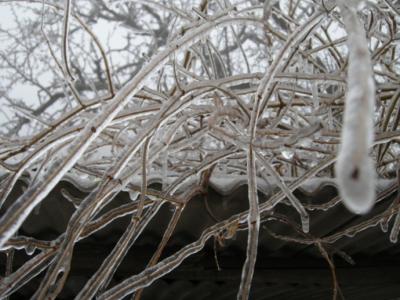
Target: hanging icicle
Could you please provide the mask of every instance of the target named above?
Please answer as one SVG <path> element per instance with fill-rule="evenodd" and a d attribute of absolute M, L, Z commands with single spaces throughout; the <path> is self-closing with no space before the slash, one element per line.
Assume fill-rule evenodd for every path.
<path fill-rule="evenodd" d="M 355 3 L 341 1 L 338 2 L 346 29 L 348 33 L 347 42 L 349 51 L 347 84 L 348 88 L 345 103 L 344 119 L 342 128 L 341 145 L 336 165 L 336 175 L 338 180 L 339 192 L 345 205 L 350 211 L 360 214 L 367 213 L 373 206 L 375 199 L 375 170 L 374 163 L 369 154 L 373 141 L 374 131 L 373 119 L 375 95 L 375 87 L 372 69 L 372 65 L 364 28 L 357 16 Z"/>

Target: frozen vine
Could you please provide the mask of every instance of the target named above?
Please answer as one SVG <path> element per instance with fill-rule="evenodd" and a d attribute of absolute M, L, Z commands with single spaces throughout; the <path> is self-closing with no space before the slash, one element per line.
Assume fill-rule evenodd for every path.
<path fill-rule="evenodd" d="M 130 295 L 139 300 L 144 289 L 158 279 L 174 270 L 189 257 L 202 250 L 209 239 L 230 239 L 239 231 L 248 231 L 246 258 L 237 295 L 237 299 L 248 299 L 255 268 L 259 235 L 265 233 L 259 224 L 266 224 L 269 236 L 286 242 L 313 245 L 327 262 L 332 274 L 334 299 L 340 296 L 340 282 L 329 250 L 339 239 L 352 237 L 370 228 L 380 226 L 391 242 L 397 243 L 400 227 L 399 196 L 392 199 L 399 185 L 400 92 L 398 86 L 400 71 L 398 34 L 399 10 L 393 1 L 387 0 L 359 5 L 359 1 L 281 0 L 277 1 L 199 0 L 156 1 L 53 1 L 2 0 L 0 9 L 7 9 L 23 20 L 6 29 L 0 21 L 0 38 L 8 43 L 0 52 L 0 68 L 4 75 L 0 80 L 0 204 L 0 249 L 6 256 L 7 270 L 0 282 L 0 298 L 12 295 L 43 272 L 44 276 L 33 298 L 55 300 L 67 284 L 76 245 L 121 218 L 129 216 L 129 223 L 111 251 L 76 296 L 77 299 L 118 299 Z M 207 197 L 208 187 L 212 185 L 227 193 L 242 182 L 248 185 L 248 210 L 219 220 L 214 213 L 215 223 L 202 231 L 200 238 L 167 257 L 163 255 L 179 221 L 195 196 Z M 70 202 L 74 209 L 65 230 L 55 240 L 39 240 L 19 233 L 28 217 L 35 213 L 41 214 L 40 205 L 62 180 L 72 182 L 88 194 L 80 199 L 63 190 L 63 200 Z M 110 283 L 122 261 L 165 204 L 173 207 L 161 241 L 143 271 L 130 276 L 111 288 Z M 363 221 L 323 236 L 314 236 L 311 211 L 322 215 L 342 203 L 353 213 L 372 212 Z M 294 191 L 314 181 L 338 184 L 339 196 L 319 203 L 306 203 L 295 196 Z M 26 251 L 28 258 L 20 268 L 13 269 L 14 251 Z M 131 202 L 109 209 L 118 193 L 129 192 Z M 271 221 L 288 225 L 292 234 L 275 232 L 267 227 Z M 287 205 L 295 214 L 296 218 L 275 214 L 275 207 Z M 14 93 L 21 85 L 32 92 L 28 99 L 21 99 Z M 377 202 L 386 204 L 384 211 L 376 213 L 371 208 Z M 102 34 L 101 21 L 111 28 L 107 39 Z M 12 192 L 22 186 L 26 187 L 18 197 Z M 154 181 L 162 184 L 158 190 L 150 187 Z M 383 179 L 391 180 L 390 185 L 378 185 Z"/>

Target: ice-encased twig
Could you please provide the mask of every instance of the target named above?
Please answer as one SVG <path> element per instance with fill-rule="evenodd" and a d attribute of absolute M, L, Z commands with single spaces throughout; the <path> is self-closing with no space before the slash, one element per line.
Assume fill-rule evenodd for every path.
<path fill-rule="evenodd" d="M 100 208 L 111 199 L 109 195 L 114 195 L 120 190 L 115 188 L 114 183 L 115 179 L 122 171 L 130 159 L 142 144 L 147 137 L 163 122 L 174 113 L 179 112 L 180 106 L 184 105 L 185 101 L 182 101 L 177 108 L 174 104 L 182 95 L 177 95 L 163 106 L 153 120 L 150 120 L 151 125 L 147 127 L 138 135 L 137 139 L 132 145 L 128 145 L 120 157 L 107 173 L 102 184 L 85 199 L 72 218 L 66 232 L 66 237 L 56 258 L 54 263 L 48 271 L 38 291 L 38 297 L 55 297 L 60 291 L 68 273 L 70 268 L 70 262 L 75 240 L 83 229 L 83 225 L 89 218 L 95 210 Z M 52 285 L 52 293 L 48 294 L 47 292 Z M 63 275 L 55 281 L 61 271 Z M 188 95 L 187 99 L 196 99 Z M 124 186 L 125 178 L 120 185 Z M 159 114 L 160 118 L 156 118 Z"/>
<path fill-rule="evenodd" d="M 76 126 L 66 131 L 62 131 L 47 139 L 46 142 L 41 144 L 20 163 L 19 162 L 17 170 L 9 175 L 8 182 L 3 189 L 0 190 L 0 207 L 1 207 L 17 181 L 23 173 L 29 167 L 46 153 L 62 143 L 67 142 L 77 136 L 80 130 L 84 128 L 81 126 Z M 160 105 L 156 105 L 143 108 L 128 112 L 120 113 L 110 124 L 117 124 L 126 120 L 130 120 L 151 114 L 156 112 L 160 109 Z"/>
<path fill-rule="evenodd" d="M 124 296 L 132 293 L 141 288 L 149 285 L 155 280 L 172 271 L 182 263 L 184 259 L 200 251 L 204 246 L 206 241 L 217 233 L 233 224 L 238 223 L 245 224 L 248 217 L 248 211 L 246 211 L 229 218 L 214 225 L 203 231 L 202 236 L 196 241 L 186 246 L 173 255 L 161 261 L 153 267 L 148 268 L 141 273 L 133 276 L 125 280 L 111 289 L 107 291 L 98 297 L 99 300 L 112 299 L 119 299 Z M 290 190 L 293 190 L 302 184 L 307 179 L 330 165 L 335 161 L 335 157 L 327 157 L 327 158 L 311 169 L 301 178 L 292 183 L 289 187 Z M 284 199 L 285 195 L 283 192 L 278 192 L 268 201 L 260 205 L 260 214 L 272 208 L 278 203 Z"/>
<path fill-rule="evenodd" d="M 295 45 L 309 34 L 319 23 L 323 18 L 323 14 L 320 11 L 311 17 L 306 23 L 290 35 L 281 51 L 262 79 L 255 94 L 249 129 L 250 142 L 247 154 L 247 170 L 249 178 L 249 204 L 250 210 L 248 218 L 248 223 L 249 231 L 246 260 L 242 270 L 242 277 L 237 299 L 248 299 L 256 258 L 256 249 L 258 242 L 259 218 L 257 190 L 257 185 L 255 179 L 255 167 L 253 147 L 252 145 L 256 135 L 256 126 L 258 118 L 269 100 L 267 96 L 270 90 L 274 78 L 280 67 L 286 63 L 285 56 L 289 54 L 294 53 Z"/>
<path fill-rule="evenodd" d="M 116 174 L 120 173 L 126 163 L 142 143 L 140 142 L 149 138 L 145 138 L 154 131 L 166 118 L 179 111 L 179 107 L 172 106 L 179 97 L 179 95 L 175 99 L 171 99 L 170 103 L 166 103 L 159 113 L 164 119 L 155 116 L 154 120 L 149 123 L 155 123 L 142 131 L 142 137 L 130 146 L 126 148 L 124 152 L 109 172 L 107 179 L 100 187 L 86 198 L 72 219 L 67 229 L 67 234 L 64 242 L 61 246 L 61 250 L 54 263 L 49 270 L 45 278 L 42 282 L 42 286 L 40 290 L 41 295 L 38 296 L 46 295 L 50 297 L 54 297 L 60 289 L 69 271 L 69 264 L 74 242 L 78 238 L 80 233 L 83 229 L 83 225 L 96 208 L 104 206 L 104 201 L 110 201 L 108 194 L 114 195 L 120 190 L 113 187 L 113 179 Z M 61 269 L 64 275 L 55 283 L 54 281 Z M 48 289 L 53 284 L 53 294 L 45 294 Z M 125 179 L 121 182 L 120 186 L 124 186 Z M 153 155 L 149 163 L 157 157 Z M 167 113 L 171 107 L 173 112 Z M 167 135 L 167 139 L 171 138 L 171 134 Z M 162 146 L 166 148 L 169 144 Z M 161 149 L 156 152 L 160 153 Z M 127 176 L 128 180 L 130 176 Z"/>
<path fill-rule="evenodd" d="M 217 153 L 206 158 L 202 163 L 188 171 L 184 173 L 171 184 L 165 192 L 166 195 L 173 194 L 181 185 L 185 183 L 185 181 L 190 179 L 192 175 L 193 176 L 200 173 L 202 171 L 213 166 L 221 160 L 225 159 L 237 153 L 238 151 L 236 148 L 232 147 L 231 148 L 225 151 Z"/>
<path fill-rule="evenodd" d="M 62 53 L 63 65 L 65 73 L 68 74 L 68 80 L 74 80 L 74 78 L 71 72 L 69 64 L 69 48 L 68 50 L 69 31 L 71 8 L 71 0 L 64 0 L 64 10 L 63 31 Z"/>
<path fill-rule="evenodd" d="M 143 85 L 145 80 L 157 71 L 170 55 L 176 51 L 188 48 L 206 34 L 217 26 L 226 26 L 230 24 L 241 23 L 258 23 L 254 18 L 237 16 L 227 16 L 223 13 L 211 21 L 205 23 L 195 28 L 175 41 L 171 42 L 168 47 L 157 55 L 130 81 L 122 88 L 117 93 L 109 105 L 105 107 L 99 115 L 87 124 L 87 125 L 71 144 L 68 150 L 68 154 L 64 157 L 56 158 L 44 178 L 31 187 L 19 198 L 15 202 L 7 211 L 0 220 L 0 247 L 15 233 L 36 205 L 40 203 L 77 161 L 88 147 L 109 124 L 118 113 L 129 100 L 131 95 L 139 91 Z"/>
<path fill-rule="evenodd" d="M 268 173 L 275 179 L 276 183 L 287 197 L 289 201 L 292 205 L 297 211 L 300 215 L 301 220 L 302 224 L 302 228 L 305 233 L 309 233 L 309 215 L 300 201 L 290 190 L 282 179 L 276 171 L 264 157 L 258 153 L 256 153 L 257 160 L 260 160 L 264 167 L 266 168 Z"/>
<path fill-rule="evenodd" d="M 352 212 L 361 214 L 366 213 L 371 209 L 375 201 L 375 169 L 373 160 L 368 154 L 373 143 L 374 133 L 374 127 L 373 120 L 375 96 L 375 87 L 372 69 L 372 64 L 365 32 L 363 25 L 358 18 L 354 3 L 342 0 L 338 2 L 346 29 L 348 34 L 347 45 L 349 50 L 347 92 L 345 103 L 344 117 L 342 130 L 341 143 L 336 166 L 336 175 L 338 180 L 339 192 L 346 207 Z"/>
<path fill-rule="evenodd" d="M 397 243 L 400 230 L 400 210 L 396 215 L 390 235 L 390 241 L 393 243 Z M 400 204 L 400 166 L 398 166 L 397 171 L 397 195 L 396 199 L 393 203 L 390 208 L 395 207 L 393 208 L 397 208 Z M 390 218 L 386 218 L 387 220 L 387 225 L 389 222 Z"/>
<path fill-rule="evenodd" d="M 211 120 L 214 109 L 207 108 L 201 112 L 200 106 L 205 106 L 206 102 L 213 102 L 213 97 L 220 98 L 221 107 L 240 104 L 239 111 L 249 116 L 251 111 L 251 96 L 254 92 L 262 75 L 253 76 L 239 84 L 222 89 L 218 86 L 225 78 L 207 82 L 206 78 L 210 63 L 210 56 L 205 53 L 195 54 L 191 52 L 194 63 L 186 70 L 178 65 L 182 60 L 178 59 L 173 65 L 175 74 L 171 74 L 170 66 L 165 65 L 160 73 L 155 76 L 159 78 L 158 82 L 149 81 L 149 85 L 157 86 L 156 91 L 151 91 L 151 88 L 137 93 L 126 106 L 128 110 L 135 110 L 137 101 L 145 108 L 147 101 L 161 104 L 147 116 L 136 120 L 128 115 L 124 124 L 112 124 L 118 117 L 114 118 L 103 132 L 87 149 L 71 173 L 75 180 L 90 181 L 96 183 L 105 181 L 104 171 L 110 168 L 114 163 L 121 172 L 115 182 L 109 181 L 94 199 L 94 203 L 99 201 L 99 207 L 103 206 L 112 198 L 113 194 L 125 189 L 116 181 L 122 179 L 124 185 L 128 183 L 123 179 L 132 176 L 128 191 L 140 192 L 140 179 L 138 163 L 139 157 L 137 147 L 131 148 L 132 152 L 127 155 L 123 145 L 132 145 L 139 137 L 144 139 L 154 137 L 161 140 L 154 140 L 149 150 L 150 156 L 157 156 L 163 151 L 162 142 L 167 140 L 165 133 L 173 129 L 175 124 L 182 121 L 183 126 L 177 126 L 176 138 L 168 147 L 168 175 L 168 183 L 200 165 L 206 159 L 227 150 L 228 145 L 232 144 L 247 151 L 250 144 L 246 136 L 247 123 L 238 116 L 228 117 L 215 123 L 218 128 L 207 128 L 204 124 Z M 338 135 L 336 130 L 340 124 L 340 114 L 335 113 L 342 107 L 342 91 L 328 88 L 328 80 L 342 80 L 342 71 L 347 65 L 342 58 L 342 44 L 346 39 L 331 39 L 337 32 L 338 21 L 334 12 L 329 16 L 333 17 L 316 30 L 326 31 L 326 37 L 321 37 L 318 32 L 314 32 L 312 26 L 308 27 L 310 34 L 306 33 L 306 39 L 295 40 L 294 45 L 283 57 L 279 55 L 280 49 L 286 46 L 286 41 L 292 38 L 289 33 L 293 29 L 302 34 L 301 28 L 308 19 L 303 11 L 296 20 L 290 17 L 296 10 L 291 6 L 287 15 L 276 6 L 273 13 L 279 18 L 283 17 L 288 26 L 284 31 L 288 33 L 289 37 L 279 31 L 274 32 L 274 23 L 269 21 L 268 28 L 271 49 L 267 54 L 271 61 L 268 66 L 276 59 L 276 65 L 272 68 L 268 67 L 267 71 L 274 69 L 278 72 L 271 76 L 271 83 L 259 87 L 267 91 L 261 102 L 266 105 L 260 107 L 260 120 L 257 124 L 257 140 L 251 143 L 254 152 L 264 155 L 267 160 L 279 161 L 279 167 L 294 166 L 299 180 L 293 185 L 285 181 L 290 194 L 295 186 L 316 170 L 312 168 L 326 155 L 331 155 L 338 143 Z M 61 136 L 61 131 L 69 131 L 75 138 L 81 129 L 81 125 L 71 128 L 77 124 L 83 124 L 82 119 L 92 112 L 99 112 L 98 108 L 108 103 L 109 99 L 96 99 L 96 104 L 92 106 L 93 101 L 87 101 L 90 105 L 81 110 L 73 109 L 66 113 L 70 116 L 55 119 L 54 130 L 44 130 L 29 140 L 16 140 L 17 147 L 0 141 L 0 156 L 11 162 L 22 159 L 14 168 L 8 168 L 9 162 L 3 162 L 9 175 L 14 174 L 28 156 L 39 149 L 41 145 L 53 143 L 55 135 Z M 368 28 L 368 34 L 379 42 L 373 43 L 375 64 L 384 68 L 377 70 L 379 76 L 390 78 L 395 76 L 393 69 L 385 69 L 385 64 L 389 67 L 397 50 L 392 46 L 393 32 L 391 24 L 392 17 L 386 14 L 382 19 L 371 13 L 371 19 L 382 21 L 382 27 Z M 90 218 L 83 216 L 69 220 L 74 225 L 67 230 L 68 243 L 75 243 L 97 230 L 103 228 L 116 218 L 134 212 L 133 206 L 127 205 L 104 213 L 101 217 L 95 216 L 103 209 L 97 208 L 92 210 Z M 225 39 L 225 47 L 235 49 L 236 57 L 240 56 L 238 45 L 229 41 L 236 37 L 226 35 L 227 30 L 224 28 L 205 38 L 215 59 L 214 68 L 216 74 L 219 61 L 224 62 L 226 57 L 227 74 L 239 74 L 246 71 L 244 64 L 240 66 L 233 59 L 229 50 L 221 49 Z M 303 127 L 305 123 L 310 124 L 311 119 L 313 91 L 309 81 L 319 81 L 318 97 L 321 103 L 317 118 L 323 118 L 327 108 L 331 113 L 330 129 L 333 134 L 322 134 L 312 141 L 314 132 L 310 132 L 310 138 L 306 143 L 298 144 L 299 136 L 296 132 L 296 128 Z M 181 91 L 173 86 L 179 75 L 180 87 L 185 92 L 194 95 L 197 88 L 202 97 L 182 108 L 175 106 L 170 110 L 166 110 L 163 116 L 165 122 L 154 123 L 146 122 L 160 117 L 157 113 L 164 104 Z M 218 162 L 217 168 L 222 176 L 238 176 L 246 179 L 246 158 L 243 152 Z M 390 108 L 381 110 L 386 120 L 379 120 L 380 129 L 385 131 L 383 124 L 387 120 L 395 125 L 397 118 L 388 105 L 388 99 L 397 88 L 394 83 L 379 84 L 383 92 L 379 94 L 383 107 Z M 200 185 L 196 185 L 198 174 L 194 174 L 187 192 L 180 188 L 176 196 L 168 196 L 166 201 L 181 205 L 190 199 L 191 190 L 201 191 Z M 39 240 L 25 241 L 20 236 L 19 239 L 10 239 L 3 247 L 18 247 L 15 249 L 26 249 L 31 253 L 30 241 L 42 251 L 48 249 L 50 244 Z M 249 50 L 249 63 L 253 63 L 257 53 L 251 45 L 253 35 L 257 39 L 257 32 L 245 27 L 240 32 L 245 39 L 248 31 L 251 37 L 243 46 L 243 52 Z M 63 277 L 69 270 L 63 267 L 69 264 L 73 257 L 60 255 L 52 262 L 57 268 L 50 267 L 53 275 L 60 271 L 64 272 Z M 214 6 L 209 5 L 210 13 L 199 14 L 201 19 L 183 27 L 182 33 L 209 21 L 213 21 Z M 285 193 L 280 191 L 272 195 L 260 206 L 260 211 L 271 209 L 285 197 Z M 295 160 L 280 159 L 280 151 L 275 149 L 283 145 L 289 149 L 298 148 Z M 147 206 L 155 201 L 151 194 L 163 198 L 162 192 L 148 190 Z M 336 200 L 326 205 L 303 205 L 308 209 L 330 209 Z M 240 230 L 244 229 L 248 220 L 248 211 L 237 217 L 240 221 Z M 160 170 L 160 158 L 153 163 L 149 161 L 148 165 L 153 174 Z M 382 174 L 392 174 L 387 172 L 394 163 L 390 160 L 382 162 Z M 51 292 L 53 288 L 59 289 L 63 286 L 63 282 L 48 286 L 48 276 L 44 280 L 46 289 Z M 287 102 L 281 100 L 280 95 L 289 95 L 294 97 L 290 109 Z M 388 151 L 386 157 L 395 154 L 395 143 L 387 144 Z M 315 70 L 296 68 L 302 64 L 315 65 Z M 156 124 L 157 126 L 143 135 L 141 128 Z M 96 83 L 88 78 L 88 86 L 96 93 L 97 87 L 93 88 Z M 187 20 L 180 20 L 184 23 L 194 21 L 182 8 L 183 16 L 189 16 Z M 46 168 L 42 160 L 36 160 L 35 167 Z M 316 169 L 320 169 L 332 162 L 330 157 Z M 57 251 L 64 253 L 74 249 L 63 246 Z M 356 230 L 348 232 L 341 232 L 340 237 L 355 234 Z M 389 220 L 395 213 L 382 215 L 381 219 Z M 214 49 L 212 44 L 216 38 L 222 40 Z M 284 83 L 298 78 L 296 86 Z M 324 170 L 317 175 L 331 175 L 329 170 Z M 258 70 L 264 66 L 251 64 L 251 68 Z M 358 230 L 375 225 L 364 223 Z M 85 75 L 87 70 L 77 68 L 73 68 Z M 276 129 L 271 128 L 271 119 L 275 120 Z M 70 234 L 71 228 L 77 230 L 76 236 Z M 107 151 L 109 146 L 115 146 L 111 154 Z M 99 161 L 104 148 L 105 155 L 104 160 Z M 242 99 L 241 103 L 235 103 L 235 97 Z M 172 25 L 183 23 L 174 19 Z M 244 134 L 231 135 L 235 130 Z M 261 11 L 262 5 L 258 5 L 258 17 Z M 76 226 L 78 221 L 84 223 L 82 227 Z M 59 264 L 62 258 L 66 258 L 65 264 Z M 254 244 L 249 243 L 249 249 L 254 249 Z M 180 102 L 186 102 L 186 98 L 181 97 Z M 264 45 L 258 45 L 262 53 Z M 335 58 L 331 50 L 335 52 L 339 60 Z M 88 163 L 84 162 L 83 156 L 88 158 Z M 63 180 L 73 177 L 64 175 Z M 8 181 L 4 180 L 2 186 L 6 186 Z M 105 84 L 101 84 L 100 89 L 106 88 Z M 121 155 L 118 159 L 114 160 L 115 155 Z M 80 173 L 89 179 L 79 177 Z M 171 110 L 180 111 L 175 115 Z M 92 189 L 96 189 L 96 184 L 92 184 Z M 305 74 L 299 72 L 310 72 L 313 74 Z M 178 180 L 179 186 L 184 180 Z M 54 247 L 60 247 L 60 241 Z M 187 66 L 185 57 L 183 65 Z M 388 139 L 381 142 L 390 143 Z M 234 25 L 242 26 L 241 22 Z M 76 38 L 75 33 L 70 39 Z M 243 1 L 238 6 L 245 5 Z M 167 38 L 167 44 L 172 39 Z M 180 35 L 178 28 L 176 35 Z M 140 4 L 136 7 L 140 10 Z M 333 74 L 327 74 L 328 70 Z M 149 178 L 149 184 L 153 180 Z M 56 297 L 55 293 L 50 297 Z"/>
<path fill-rule="evenodd" d="M 0 296 L 6 296 L 13 293 L 43 271 L 52 261 L 54 256 L 55 256 L 59 246 L 59 242 L 49 241 L 51 242 L 43 241 L 34 241 L 39 249 L 43 249 L 41 253 L 32 258 L 21 267 L 9 276 L 0 280 Z M 80 240 L 89 236 L 105 226 L 115 219 L 134 213 L 137 209 L 138 203 L 130 203 L 111 210 L 95 220 L 86 224 L 79 239 Z M 12 248 L 17 249 L 21 248 L 20 244 L 32 243 L 33 241 L 30 237 L 27 241 L 25 237 L 11 238 L 12 244 L 8 247 L 4 249 Z M 150 207 L 150 201 L 146 202 L 145 208 Z"/>
<path fill-rule="evenodd" d="M 203 231 L 202 236 L 196 241 L 186 246 L 173 255 L 161 261 L 154 266 L 145 270 L 141 273 L 133 276 L 125 280 L 111 289 L 99 296 L 98 300 L 119 299 L 124 296 L 132 293 L 141 288 L 149 285 L 157 279 L 172 271 L 177 267 L 188 257 L 200 251 L 204 246 L 207 240 L 224 229 L 235 224 L 246 224 L 250 212 L 246 211 L 235 215 L 214 225 Z M 335 156 L 329 156 L 317 165 L 306 172 L 303 177 L 290 184 L 289 189 L 293 190 L 301 185 L 306 180 L 332 164 L 335 160 Z M 282 192 L 278 192 L 266 202 L 260 205 L 260 214 L 272 209 L 273 207 L 284 199 L 286 195 Z"/>
<path fill-rule="evenodd" d="M 1 279 L 0 284 L 0 296 L 1 298 L 9 296 L 43 271 L 51 263 L 56 251 L 54 250 L 46 250 L 32 258 L 16 271 L 9 276 Z"/>
<path fill-rule="evenodd" d="M 134 215 L 132 218 L 127 228 L 124 233 L 120 238 L 111 252 L 103 262 L 101 266 L 85 285 L 83 289 L 79 293 L 75 299 L 91 299 L 96 295 L 98 291 L 108 286 L 109 281 L 132 245 L 155 215 L 164 203 L 160 202 L 152 205 L 145 214 L 142 220 L 138 222 Z"/>
<path fill-rule="evenodd" d="M 248 299 L 256 261 L 258 245 L 258 239 L 260 224 L 260 217 L 257 192 L 256 169 L 256 162 L 252 145 L 250 143 L 247 155 L 247 171 L 248 181 L 249 211 L 247 221 L 249 233 L 248 234 L 246 255 L 246 259 L 242 269 L 241 280 L 237 297 L 237 299 L 243 300 Z M 256 114 L 252 114 L 253 119 Z"/>
<path fill-rule="evenodd" d="M 390 241 L 393 243 L 397 243 L 398 238 L 400 230 L 400 212 L 396 215 L 395 219 L 390 235 Z"/>
<path fill-rule="evenodd" d="M 134 292 L 139 289 L 149 285 L 158 278 L 172 271 L 183 262 L 185 258 L 198 252 L 203 248 L 207 240 L 224 228 L 227 228 L 235 222 L 231 218 L 206 229 L 198 240 L 186 246 L 171 256 L 161 261 L 152 267 L 147 268 L 142 272 L 127 279 L 109 290 L 98 296 L 98 300 L 115 299 L 120 299 Z"/>
<path fill-rule="evenodd" d="M 181 205 L 181 206 L 176 207 L 169 223 L 165 231 L 161 241 L 157 248 L 157 249 L 150 260 L 146 268 L 154 266 L 158 261 L 164 249 L 172 235 L 173 231 L 174 231 L 176 226 L 185 207 L 185 205 Z M 141 296 L 143 290 L 141 289 L 136 292 L 134 300 L 139 300 Z"/>

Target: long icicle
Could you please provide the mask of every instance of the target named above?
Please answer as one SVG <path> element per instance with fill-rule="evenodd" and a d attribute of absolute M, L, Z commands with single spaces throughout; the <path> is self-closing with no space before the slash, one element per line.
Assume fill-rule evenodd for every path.
<path fill-rule="evenodd" d="M 375 86 L 373 78 L 372 65 L 365 31 L 360 21 L 357 16 L 356 8 L 351 4 L 342 0 L 338 2 L 340 7 L 343 19 L 348 35 L 347 43 L 349 51 L 348 78 L 347 83 L 348 89 L 345 101 L 345 106 L 344 117 L 341 140 L 341 144 L 336 165 L 336 173 L 340 194 L 346 207 L 351 211 L 355 213 L 362 214 L 366 213 L 373 207 L 375 200 L 375 169 L 373 160 L 369 157 L 369 150 L 373 144 L 374 132 L 373 118 L 375 94 Z"/>

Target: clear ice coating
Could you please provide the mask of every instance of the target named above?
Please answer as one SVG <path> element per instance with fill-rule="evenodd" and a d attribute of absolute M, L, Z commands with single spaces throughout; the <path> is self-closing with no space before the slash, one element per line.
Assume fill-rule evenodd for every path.
<path fill-rule="evenodd" d="M 390 233 L 390 241 L 393 243 L 397 243 L 400 230 L 400 214 L 399 212 L 396 216 L 392 229 Z"/>
<path fill-rule="evenodd" d="M 74 297 L 82 299 L 118 299 L 133 293 L 138 300 L 144 288 L 176 268 L 188 257 L 200 251 L 210 238 L 223 243 L 239 230 L 248 230 L 246 258 L 237 295 L 240 300 L 249 298 L 259 245 L 259 224 L 270 231 L 268 242 L 278 238 L 285 242 L 318 246 L 323 257 L 325 246 L 352 264 L 351 257 L 336 247 L 341 238 L 350 242 L 359 234 L 379 225 L 389 241 L 397 243 L 400 227 L 400 215 L 396 200 L 381 211 L 374 209 L 374 203 L 391 199 L 399 184 L 398 159 L 399 88 L 398 37 L 399 9 L 389 1 L 330 1 L 250 0 L 157 0 L 78 1 L 64 0 L 57 4 L 44 1 L 1 1 L 0 86 L 0 230 L 0 251 L 6 253 L 6 270 L 0 285 L 0 298 L 11 296 L 25 286 L 40 281 L 33 298 L 56 299 L 69 282 L 78 243 L 86 243 L 96 233 L 106 232 L 123 218 L 130 220 L 118 241 Z M 150 261 L 142 263 L 145 269 L 110 287 L 127 252 L 157 223 L 163 235 Z M 184 231 L 197 232 L 199 238 L 172 254 L 165 250 L 181 219 L 180 212 L 188 210 L 198 198 L 205 203 Z M 67 216 L 66 224 L 53 229 L 59 235 L 53 240 L 38 240 L 35 234 L 39 227 L 56 222 L 57 212 Z M 366 214 L 345 225 L 335 211 L 342 202 L 352 213 Z M 243 201 L 249 208 L 237 212 L 237 203 L 229 199 L 243 185 L 249 190 Z M 333 185 L 338 186 L 338 197 L 317 197 L 323 188 Z M 66 204 L 67 210 L 54 212 L 47 209 L 47 202 Z M 13 258 L 14 252 L 25 252 L 26 262 L 18 268 Z M 200 228 L 200 213 L 207 213 L 215 223 Z M 165 204 L 170 220 L 161 220 L 158 211 Z M 319 237 L 316 225 L 328 227 L 329 235 Z M 337 217 L 338 226 L 330 230 L 330 215 Z M 217 194 L 225 198 L 220 208 L 213 201 Z M 283 222 L 288 230 L 281 232 L 274 222 Z M 384 177 L 388 184 L 376 189 Z"/>

